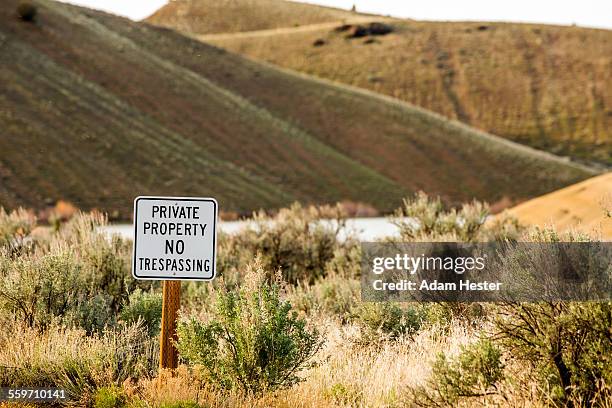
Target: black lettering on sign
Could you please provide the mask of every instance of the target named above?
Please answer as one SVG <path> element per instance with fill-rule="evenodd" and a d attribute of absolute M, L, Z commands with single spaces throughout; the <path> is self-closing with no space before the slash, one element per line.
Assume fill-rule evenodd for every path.
<path fill-rule="evenodd" d="M 166 205 L 152 205 L 152 218 L 165 218 L 194 219 L 199 219 L 199 206 L 179 206 L 175 204 L 174 206 Z"/>
<path fill-rule="evenodd" d="M 175 254 L 175 250 L 178 255 L 183 254 L 185 248 L 183 240 L 171 240 L 166 240 L 165 247 L 165 253 L 168 254 Z"/>

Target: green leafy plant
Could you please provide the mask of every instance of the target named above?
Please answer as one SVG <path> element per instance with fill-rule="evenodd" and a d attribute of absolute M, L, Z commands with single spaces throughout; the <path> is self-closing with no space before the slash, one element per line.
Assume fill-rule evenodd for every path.
<path fill-rule="evenodd" d="M 403 308 L 393 303 L 385 302 L 375 303 L 364 303 L 360 306 L 356 308 L 355 319 L 362 328 L 364 342 L 370 342 L 379 339 L 395 339 L 403 335 L 412 334 L 419 330 L 424 319 L 424 310 L 412 306 Z"/>
<path fill-rule="evenodd" d="M 488 205 L 475 201 L 469 204 L 465 204 L 459 209 L 446 209 L 439 198 L 431 198 L 423 192 L 419 192 L 412 198 L 405 199 L 402 207 L 398 208 L 391 220 L 398 228 L 402 242 L 437 242 L 447 241 L 470 242 L 484 242 L 492 240 L 516 240 L 522 232 L 522 228 L 515 219 L 505 216 L 490 222 L 487 221 L 490 214 Z"/>
<path fill-rule="evenodd" d="M 94 408 L 120 408 L 125 406 L 126 402 L 126 396 L 121 388 L 113 385 L 114 386 L 107 386 L 100 388 L 96 390 L 93 404 Z"/>
<path fill-rule="evenodd" d="M 98 214 L 80 214 L 47 239 L 36 243 L 32 250 L 16 252 L 10 248 L 0 247 L 0 309 L 12 314 L 29 325 L 44 329 L 55 318 L 66 324 L 83 327 L 89 332 L 102 330 L 108 325 L 113 325 L 117 314 L 132 288 L 136 285 L 129 272 L 128 266 L 129 246 L 118 237 L 110 239 L 96 231 L 106 223 L 106 218 Z M 14 225 L 21 225 L 20 218 L 13 216 L 8 222 L 0 223 L 2 230 L 15 230 Z"/>
<path fill-rule="evenodd" d="M 456 406 L 460 400 L 486 396 L 497 393 L 497 383 L 503 379 L 504 366 L 501 360 L 501 350 L 489 340 L 481 340 L 477 342 L 461 348 L 461 352 L 456 356 L 449 358 L 444 353 L 440 353 L 432 367 L 432 375 L 430 381 L 430 391 L 423 387 L 417 388 L 415 392 L 415 401 L 417 405 L 428 406 Z"/>
<path fill-rule="evenodd" d="M 179 339 L 177 345 L 181 358 L 190 363 L 201 365 L 204 375 L 219 387 L 227 389 L 240 389 L 247 392 L 257 393 L 266 390 L 291 386 L 301 379 L 296 375 L 303 369 L 309 366 L 309 362 L 322 345 L 318 330 L 308 330 L 305 321 L 297 317 L 297 313 L 291 310 L 291 304 L 280 299 L 280 279 L 265 272 L 261 260 L 257 259 L 254 264 L 247 268 L 244 286 L 234 291 L 219 289 L 216 309 L 208 321 L 203 322 L 193 319 L 180 323 L 177 330 Z"/>
<path fill-rule="evenodd" d="M 318 278 L 326 275 L 331 270 L 347 273 L 355 273 L 356 258 L 359 254 L 355 250 L 359 243 L 350 236 L 341 238 L 340 234 L 346 222 L 346 216 L 341 206 L 331 207 L 303 207 L 297 203 L 288 208 L 281 209 L 276 216 L 271 217 L 261 213 L 254 214 L 252 225 L 232 236 L 221 236 L 219 242 L 219 260 L 218 265 L 222 275 L 229 278 L 228 273 L 233 269 L 241 269 L 258 255 L 265 269 L 275 271 L 280 269 L 285 280 L 291 284 L 303 281 L 312 283 Z"/>
<path fill-rule="evenodd" d="M 127 302 L 125 302 L 120 314 L 120 320 L 128 324 L 142 320 L 150 335 L 153 336 L 159 334 L 162 311 L 162 297 L 160 293 L 142 291 L 139 287 L 131 293 Z"/>

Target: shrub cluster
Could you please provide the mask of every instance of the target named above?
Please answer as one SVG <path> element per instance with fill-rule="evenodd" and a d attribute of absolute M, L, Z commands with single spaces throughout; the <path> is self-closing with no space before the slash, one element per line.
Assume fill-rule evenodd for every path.
<path fill-rule="evenodd" d="M 340 206 L 332 207 L 303 207 L 297 203 L 288 208 L 280 210 L 276 216 L 270 217 L 262 213 L 254 214 L 253 224 L 233 236 L 220 236 L 218 270 L 228 279 L 233 271 L 239 270 L 252 261 L 256 256 L 260 256 L 263 268 L 269 271 L 280 270 L 285 281 L 291 284 L 305 281 L 310 284 L 334 270 L 346 273 L 355 273 L 354 268 L 358 264 L 357 241 L 350 236 L 340 236 L 346 224 L 346 215 Z"/>
<path fill-rule="evenodd" d="M 247 392 L 256 393 L 281 387 L 291 386 L 300 380 L 297 374 L 308 365 L 310 360 L 322 345 L 320 335 L 316 329 L 308 330 L 305 321 L 297 317 L 297 313 L 291 311 L 291 304 L 280 299 L 280 278 L 273 279 L 264 269 L 262 262 L 258 259 L 253 265 L 248 267 L 245 277 L 246 284 L 234 291 L 218 290 L 217 307 L 206 322 L 193 319 L 180 323 L 177 331 L 179 339 L 177 346 L 182 358 L 189 363 L 202 365 L 204 378 L 226 389 L 239 389 Z"/>
<path fill-rule="evenodd" d="M 160 330 L 160 325 L 162 314 L 162 297 L 160 293 L 151 291 L 146 292 L 138 288 L 129 295 L 129 299 L 125 302 L 119 316 L 119 320 L 127 324 L 132 324 L 141 321 L 148 330 L 150 336 L 154 337 L 158 335 Z"/>
<path fill-rule="evenodd" d="M 4 218 L 9 222 L 0 220 L 0 231 L 13 231 L 0 247 L 0 309 L 15 316 L 29 325 L 44 329 L 54 320 L 59 320 L 65 324 L 85 328 L 88 332 L 99 331 L 115 322 L 117 313 L 125 302 L 130 291 L 136 285 L 129 271 L 129 245 L 117 236 L 110 239 L 95 231 L 107 221 L 101 214 L 78 215 L 55 233 L 51 232 L 47 238 L 34 240 L 28 233 L 31 223 L 18 212 Z M 14 243 L 18 239 L 33 242 L 29 250 L 16 253 Z"/>
<path fill-rule="evenodd" d="M 612 383 L 612 342 L 610 330 L 612 326 L 612 302 L 595 303 L 561 302 L 556 303 L 544 302 L 540 303 L 506 304 L 500 305 L 496 321 L 498 340 L 508 352 L 528 363 L 532 369 L 543 390 L 548 390 L 549 396 L 559 405 L 569 404 L 573 401 L 579 401 L 586 406 L 598 406 L 612 395 L 610 387 Z"/>
<path fill-rule="evenodd" d="M 465 204 L 459 209 L 446 209 L 439 198 L 435 199 L 431 198 L 421 191 L 412 198 L 405 199 L 402 207 L 396 210 L 392 222 L 398 227 L 401 242 L 486 242 L 494 240 L 500 241 L 507 240 L 515 240 L 522 234 L 522 229 L 516 220 L 510 217 L 501 217 L 489 221 L 490 214 L 488 205 L 475 201 L 470 204 Z"/>
<path fill-rule="evenodd" d="M 486 396 L 497 392 L 497 383 L 503 379 L 504 366 L 501 360 L 501 350 L 489 340 L 481 340 L 477 342 L 461 348 L 461 352 L 456 356 L 450 358 L 441 352 L 432 367 L 432 374 L 430 380 L 430 390 L 424 387 L 416 388 L 414 395 L 414 401 L 417 406 L 457 406 L 460 400 Z"/>
<path fill-rule="evenodd" d="M 595 406 L 611 395 L 612 371 L 612 302 L 569 302 L 548 301 L 536 303 L 501 303 L 496 305 L 495 323 L 497 339 L 509 353 L 520 358 L 531 366 L 543 389 L 550 390 L 549 397 L 561 404 L 571 404 L 573 400 L 589 406 Z M 535 270 L 540 270 L 550 251 L 547 246 L 535 246 L 516 254 L 512 254 L 505 259 L 504 268 L 513 276 L 520 276 L 525 270 L 529 274 Z M 587 273 L 600 277 L 604 275 L 595 272 L 600 268 L 609 272 L 609 264 L 590 252 L 593 246 L 579 246 L 577 251 L 565 252 L 567 257 L 578 257 L 567 261 L 571 264 L 584 266 Z M 581 242 L 590 241 L 587 236 L 571 233 L 561 236 L 552 230 L 537 230 L 529 236 L 530 241 L 540 243 Z"/>
<path fill-rule="evenodd" d="M 375 302 L 365 302 L 355 309 L 354 319 L 362 327 L 362 341 L 368 343 L 374 342 L 380 339 L 396 339 L 404 335 L 413 334 L 419 330 L 425 318 L 425 309 L 414 306 L 401 307 L 396 304 L 387 302 L 373 303 Z"/>
<path fill-rule="evenodd" d="M 344 323 L 350 321 L 355 310 L 360 303 L 361 288 L 359 279 L 349 278 L 336 274 L 332 274 L 318 280 L 313 285 L 303 284 L 292 286 L 288 286 L 287 293 L 289 299 L 296 309 L 308 315 L 314 315 L 316 314 L 339 319 Z"/>

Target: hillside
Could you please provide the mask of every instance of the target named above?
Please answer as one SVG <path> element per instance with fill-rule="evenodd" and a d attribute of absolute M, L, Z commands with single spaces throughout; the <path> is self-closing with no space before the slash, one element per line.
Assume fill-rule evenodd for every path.
<path fill-rule="evenodd" d="M 346 23 L 338 21 L 335 27 L 316 25 L 273 31 L 242 33 L 198 36 L 202 40 L 250 57 L 309 74 L 361 87 L 395 97 L 511 140 L 579 160 L 597 162 L 609 167 L 612 163 L 612 31 L 570 27 L 501 23 L 445 22 L 426 22 L 396 20 L 391 23 L 395 31 L 387 35 L 350 37 L 351 30 L 343 31 L 339 28 Z M 197 35 L 202 33 L 196 20 L 191 21 L 189 13 L 181 15 L 182 24 L 173 24 L 172 6 L 166 6 L 152 22 L 165 25 Z M 190 10 L 203 10 L 207 3 L 197 0 L 182 0 L 181 5 L 190 4 Z M 216 13 L 216 20 L 232 21 L 240 12 Z M 258 12 L 266 15 L 263 5 Z"/>
<path fill-rule="evenodd" d="M 612 240 L 612 173 L 607 173 L 528 201 L 510 209 L 509 213 L 515 216 L 523 223 L 527 225 L 537 225 L 541 227 L 554 225 L 558 231 L 575 230 L 596 235 L 600 233 L 604 239 Z"/>
<path fill-rule="evenodd" d="M 0 10 L 0 181 L 0 205 L 11 208 L 21 206 L 40 208 L 62 198 L 83 209 L 95 208 L 116 213 L 119 218 L 129 219 L 133 198 L 140 194 L 214 196 L 220 201 L 221 210 L 245 212 L 260 208 L 277 208 L 295 201 L 323 203 L 346 199 L 370 204 L 384 212 L 399 206 L 402 197 L 421 189 L 452 204 L 472 199 L 515 202 L 545 193 L 592 176 L 592 171 L 549 155 L 516 145 L 398 101 L 364 91 L 317 80 L 257 63 L 170 31 L 99 12 L 44 0 L 37 1 L 39 12 L 35 23 L 23 22 L 15 17 L 16 0 L 6 0 Z"/>
<path fill-rule="evenodd" d="M 293 27 L 312 24 L 334 22 L 345 19 L 354 19 L 358 14 L 343 10 L 282 0 L 175 0 L 170 2 L 147 19 L 148 22 L 162 26 L 166 26 L 193 33 L 202 34 L 249 31 Z"/>

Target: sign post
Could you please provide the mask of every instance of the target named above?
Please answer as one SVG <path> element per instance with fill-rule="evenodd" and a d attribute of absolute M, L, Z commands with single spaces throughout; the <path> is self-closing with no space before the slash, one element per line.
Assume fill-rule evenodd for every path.
<path fill-rule="evenodd" d="M 163 280 L 163 299 L 160 344 L 160 369 L 176 369 L 178 364 L 178 354 L 174 344 L 177 340 L 176 325 L 180 303 L 181 280 L 209 281 L 215 278 L 216 252 L 216 227 L 218 208 L 216 200 L 208 198 L 172 197 L 160 197 L 140 196 L 134 200 L 134 233 L 132 273 L 135 279 L 156 280 Z"/>
<path fill-rule="evenodd" d="M 180 307 L 180 295 L 181 281 L 163 281 L 163 295 L 162 312 L 160 342 L 160 369 L 176 369 L 178 365 L 178 353 L 173 343 L 177 341 L 176 328 L 176 321 Z"/>

